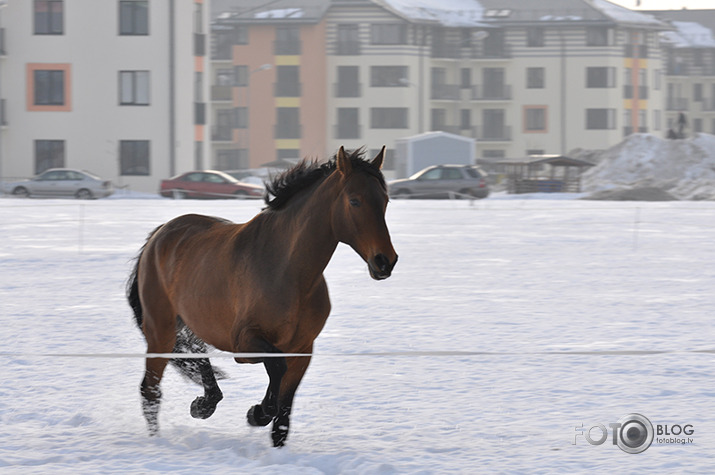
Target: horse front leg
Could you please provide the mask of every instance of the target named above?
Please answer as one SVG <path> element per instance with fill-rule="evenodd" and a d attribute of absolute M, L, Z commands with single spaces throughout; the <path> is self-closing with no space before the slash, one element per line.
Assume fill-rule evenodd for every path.
<path fill-rule="evenodd" d="M 285 357 L 279 356 L 271 357 L 262 358 L 263 363 L 269 378 L 269 384 L 265 396 L 260 404 L 252 406 L 247 413 L 247 420 L 250 425 L 255 426 L 267 426 L 278 413 L 278 398 L 280 391 L 282 380 L 287 368 Z M 253 351 L 261 353 L 273 353 L 280 354 L 282 352 L 264 339 L 259 338 L 254 340 Z"/>
<path fill-rule="evenodd" d="M 278 412 L 276 416 L 273 420 L 272 433 L 272 440 L 275 447 L 282 447 L 287 439 L 290 425 L 290 418 L 294 396 L 297 389 L 310 363 L 311 357 L 293 357 L 287 358 L 287 369 L 282 381 L 280 391 Z M 312 344 L 311 348 L 303 353 L 312 353 Z"/>

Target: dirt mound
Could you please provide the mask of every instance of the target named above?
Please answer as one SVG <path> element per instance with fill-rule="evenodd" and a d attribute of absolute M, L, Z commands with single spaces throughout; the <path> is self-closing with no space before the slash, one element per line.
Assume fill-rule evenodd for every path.
<path fill-rule="evenodd" d="M 612 190 L 620 192 L 624 190 L 634 190 L 633 196 L 649 196 L 652 191 L 645 192 L 641 190 L 654 189 L 665 191 L 677 199 L 688 200 L 715 200 L 715 135 L 701 133 L 690 139 L 676 140 L 662 139 L 650 134 L 633 134 L 617 145 L 605 150 L 579 150 L 572 154 L 573 157 L 587 160 L 597 164 L 582 175 L 582 189 L 586 192 L 595 193 Z"/>

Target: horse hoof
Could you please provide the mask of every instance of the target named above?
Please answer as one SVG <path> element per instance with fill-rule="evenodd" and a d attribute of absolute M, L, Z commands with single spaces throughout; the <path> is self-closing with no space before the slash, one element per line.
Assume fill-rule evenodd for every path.
<path fill-rule="evenodd" d="M 198 396 L 191 404 L 190 413 L 193 418 L 200 419 L 206 419 L 210 417 L 215 412 L 217 405 L 219 401 L 209 399 L 204 396 Z"/>
<path fill-rule="evenodd" d="M 247 420 L 250 426 L 261 427 L 268 425 L 271 422 L 272 418 L 271 416 L 265 414 L 261 406 L 259 405 L 255 405 L 250 408 L 247 413 Z"/>
<path fill-rule="evenodd" d="M 288 425 L 274 425 L 272 432 L 272 439 L 274 447 L 283 447 L 288 436 Z"/>

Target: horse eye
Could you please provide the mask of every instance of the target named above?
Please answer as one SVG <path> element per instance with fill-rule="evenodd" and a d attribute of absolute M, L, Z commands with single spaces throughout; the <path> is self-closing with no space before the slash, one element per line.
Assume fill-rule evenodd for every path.
<path fill-rule="evenodd" d="M 359 207 L 361 204 L 360 200 L 356 198 L 353 198 L 349 200 L 350 205 L 355 207 Z"/>

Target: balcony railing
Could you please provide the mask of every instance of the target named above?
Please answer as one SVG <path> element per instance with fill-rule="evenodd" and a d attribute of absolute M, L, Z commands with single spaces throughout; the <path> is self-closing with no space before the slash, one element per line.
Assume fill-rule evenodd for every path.
<path fill-rule="evenodd" d="M 511 85 L 503 85 L 490 86 L 486 87 L 482 86 L 473 86 L 471 96 L 472 100 L 512 100 L 511 89 Z"/>
<path fill-rule="evenodd" d="M 490 125 L 486 126 L 476 126 L 477 136 L 478 139 L 484 141 L 511 141 L 511 126 L 497 125 Z"/>
<path fill-rule="evenodd" d="M 220 85 L 211 85 L 211 97 L 212 101 L 231 101 L 233 97 L 232 90 L 232 86 Z"/>
<path fill-rule="evenodd" d="M 344 40 L 336 42 L 336 55 L 361 55 L 361 45 L 360 41 L 356 40 Z"/>
<path fill-rule="evenodd" d="M 229 142 L 233 140 L 233 129 L 229 126 L 222 125 L 224 126 L 216 126 L 212 127 L 212 141 L 227 141 Z"/>
<path fill-rule="evenodd" d="M 666 101 L 666 109 L 671 111 L 684 110 L 688 109 L 688 100 L 685 98 L 680 98 L 668 97 Z"/>
<path fill-rule="evenodd" d="M 432 100 L 460 100 L 460 89 L 459 85 L 445 84 L 437 84 L 432 86 L 431 91 L 431 96 L 430 96 Z"/>
<path fill-rule="evenodd" d="M 335 97 L 340 97 L 344 98 L 353 97 L 362 97 L 362 83 L 345 83 L 347 82 L 340 83 L 340 82 L 333 85 L 335 93 Z"/>

